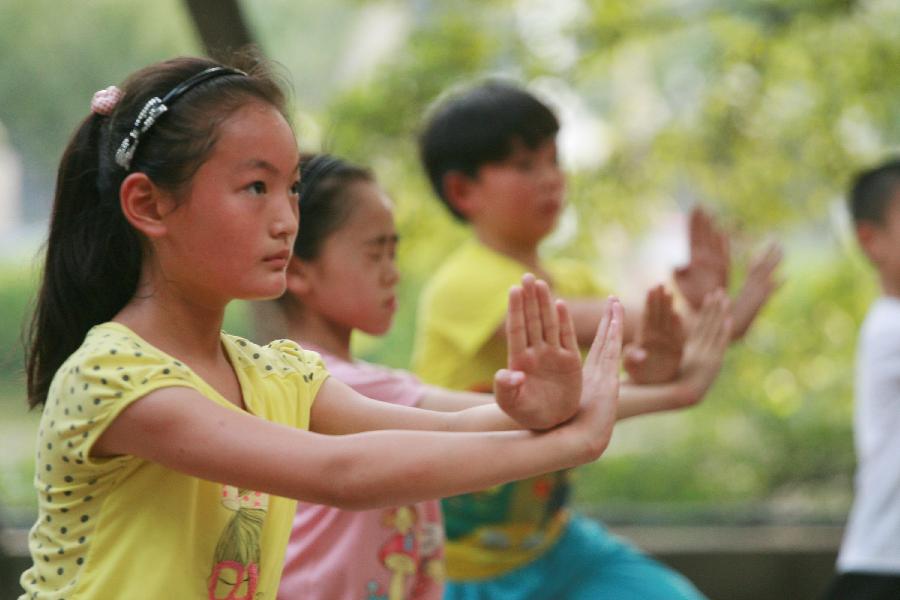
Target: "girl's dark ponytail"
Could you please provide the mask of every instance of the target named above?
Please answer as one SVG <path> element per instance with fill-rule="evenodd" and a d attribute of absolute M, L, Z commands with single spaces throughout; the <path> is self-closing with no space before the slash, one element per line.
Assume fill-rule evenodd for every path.
<path fill-rule="evenodd" d="M 39 294 L 27 338 L 26 374 L 29 406 L 33 407 L 46 402 L 53 376 L 67 358 L 79 348 L 89 328 L 112 319 L 136 294 L 147 245 L 126 220 L 119 205 L 119 190 L 124 179 L 131 172 L 143 172 L 155 185 L 180 199 L 192 177 L 214 149 L 219 125 L 232 113 L 252 101 L 270 104 L 286 115 L 284 90 L 267 65 L 254 51 L 236 55 L 236 66 L 245 72 L 222 69 L 219 64 L 204 58 L 177 58 L 148 67 L 132 75 L 123 86 L 123 94 L 109 116 L 91 114 L 77 129 L 61 159 Z M 174 99 L 163 115 L 143 134 L 130 159 L 121 164 L 116 162 L 116 151 L 135 127 L 135 121 L 152 98 Z M 203 75 L 204 71 L 226 71 L 213 78 Z"/>
<path fill-rule="evenodd" d="M 118 185 L 123 177 L 115 177 L 109 160 L 101 160 L 101 148 L 108 134 L 108 118 L 92 113 L 77 129 L 61 159 L 39 294 L 28 337 L 27 376 L 28 401 L 31 408 L 44 402 L 56 370 L 81 344 L 86 333 L 92 326 L 110 320 L 134 295 L 140 274 L 141 260 L 140 239 L 122 215 L 118 202 Z"/>

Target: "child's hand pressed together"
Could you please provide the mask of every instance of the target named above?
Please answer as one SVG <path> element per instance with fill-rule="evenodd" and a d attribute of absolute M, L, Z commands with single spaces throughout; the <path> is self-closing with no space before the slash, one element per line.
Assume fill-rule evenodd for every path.
<path fill-rule="evenodd" d="M 623 365 L 632 382 L 638 384 L 664 383 L 673 380 L 678 374 L 681 365 L 685 338 L 684 328 L 678 315 L 674 310 L 672 296 L 666 292 L 663 286 L 659 285 L 651 289 L 647 295 L 646 303 L 634 341 L 625 348 Z"/>
<path fill-rule="evenodd" d="M 511 289 L 506 327 L 508 347 L 508 368 L 497 371 L 494 384 L 496 401 L 501 409 L 525 428 L 538 430 L 551 428 L 569 419 L 576 414 L 580 406 L 582 381 L 581 360 L 572 320 L 565 303 L 560 300 L 554 303 L 548 284 L 527 273 L 522 279 L 522 284 Z"/>

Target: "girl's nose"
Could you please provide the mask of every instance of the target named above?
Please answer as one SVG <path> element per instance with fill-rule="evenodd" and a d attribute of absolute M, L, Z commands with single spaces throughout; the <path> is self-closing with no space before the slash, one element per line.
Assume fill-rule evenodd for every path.
<path fill-rule="evenodd" d="M 562 186 L 564 182 L 564 177 L 561 169 L 558 164 L 548 165 L 543 171 L 542 169 L 542 175 L 541 180 L 544 186 L 555 188 Z"/>
<path fill-rule="evenodd" d="M 284 237 L 293 238 L 297 233 L 299 226 L 299 208 L 295 198 L 289 196 L 287 202 L 279 202 L 271 226 L 271 233 L 273 237 L 279 238 Z"/>
<path fill-rule="evenodd" d="M 387 285 L 395 285 L 399 280 L 400 276 L 399 271 L 396 265 L 396 261 L 392 259 L 388 263 L 388 264 L 385 268 L 383 278 Z"/>

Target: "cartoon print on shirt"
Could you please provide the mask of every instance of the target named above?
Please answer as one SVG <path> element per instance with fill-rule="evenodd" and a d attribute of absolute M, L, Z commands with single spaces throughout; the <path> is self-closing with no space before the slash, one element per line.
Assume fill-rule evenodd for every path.
<path fill-rule="evenodd" d="M 223 532 L 216 546 L 212 570 L 208 585 L 208 600 L 254 600 L 259 581 L 260 543 L 263 525 L 268 508 L 269 500 L 268 494 L 224 485 L 222 489 L 222 505 L 235 513 Z"/>
<path fill-rule="evenodd" d="M 419 543 L 420 557 L 416 581 L 412 592 L 414 598 L 425 595 L 433 586 L 442 584 L 445 580 L 446 572 L 443 553 L 444 539 L 443 527 L 438 517 L 434 520 L 430 520 L 421 527 L 419 533 Z"/>
<path fill-rule="evenodd" d="M 419 560 L 419 545 L 414 530 L 417 519 L 415 508 L 411 506 L 404 506 L 386 511 L 383 517 L 383 524 L 387 527 L 392 528 L 395 532 L 381 548 L 379 552 L 379 559 L 391 573 L 388 591 L 388 600 L 405 600 L 406 579 L 415 575 Z"/>

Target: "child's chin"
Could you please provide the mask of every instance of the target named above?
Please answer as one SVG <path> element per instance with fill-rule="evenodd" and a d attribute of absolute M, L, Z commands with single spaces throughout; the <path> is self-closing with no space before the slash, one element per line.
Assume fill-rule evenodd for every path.
<path fill-rule="evenodd" d="M 262 289 L 254 290 L 240 296 L 238 299 L 248 301 L 255 301 L 274 300 L 283 296 L 286 289 L 286 284 L 276 286 L 272 286 Z"/>
<path fill-rule="evenodd" d="M 373 336 L 383 336 L 389 332 L 392 324 L 392 319 L 384 323 L 379 323 L 362 330 L 367 334 Z"/>

